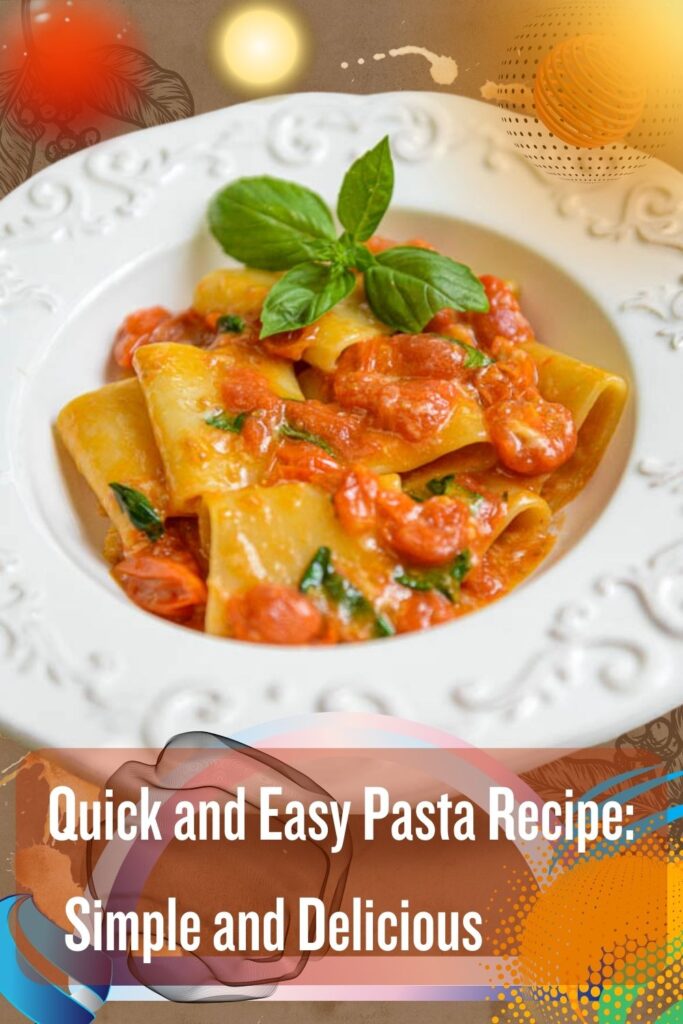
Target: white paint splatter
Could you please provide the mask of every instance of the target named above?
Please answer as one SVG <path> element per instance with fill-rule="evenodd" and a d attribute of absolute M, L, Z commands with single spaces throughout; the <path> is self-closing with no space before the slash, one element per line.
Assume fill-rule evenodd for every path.
<path fill-rule="evenodd" d="M 345 70 L 348 69 L 349 65 L 349 63 L 345 61 L 344 60 L 341 64 L 341 68 Z"/>
<path fill-rule="evenodd" d="M 409 45 L 398 48 L 392 49 L 388 52 L 391 57 L 410 55 L 420 55 L 429 61 L 431 78 L 438 84 L 443 85 L 451 85 L 458 76 L 458 66 L 456 61 L 451 57 L 444 55 L 438 55 L 420 46 Z"/>
<path fill-rule="evenodd" d="M 418 55 L 423 57 L 429 62 L 431 79 L 438 84 L 445 86 L 453 84 L 458 75 L 458 66 L 456 60 L 449 56 L 436 54 L 423 47 L 414 45 L 407 45 L 402 47 L 391 49 L 388 53 L 378 52 L 373 55 L 373 60 L 378 61 L 384 60 L 387 56 L 396 57 L 410 55 Z M 345 60 L 340 66 L 345 70 L 349 67 L 349 63 Z M 357 64 L 361 65 L 365 64 L 365 58 L 357 58 Z"/>

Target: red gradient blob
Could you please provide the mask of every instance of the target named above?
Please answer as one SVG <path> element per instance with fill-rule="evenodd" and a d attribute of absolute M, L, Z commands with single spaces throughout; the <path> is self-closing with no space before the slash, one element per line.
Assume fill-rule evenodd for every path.
<path fill-rule="evenodd" d="M 10 33 L 3 65 L 28 66 L 33 86 L 39 97 L 44 110 L 53 108 L 56 120 L 88 101 L 93 96 L 104 48 L 114 46 L 137 46 L 138 42 L 125 15 L 110 4 L 106 7 L 88 0 L 33 0 L 24 4 L 21 32 Z"/>

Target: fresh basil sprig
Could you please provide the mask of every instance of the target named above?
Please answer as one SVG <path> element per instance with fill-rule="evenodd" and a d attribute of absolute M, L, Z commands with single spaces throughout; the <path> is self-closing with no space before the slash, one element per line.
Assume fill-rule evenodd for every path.
<path fill-rule="evenodd" d="M 121 508 L 128 516 L 133 526 L 144 533 L 150 541 L 155 542 L 161 538 L 165 531 L 163 520 L 146 496 L 132 487 L 112 481 L 109 486 L 114 493 Z"/>
<path fill-rule="evenodd" d="M 356 280 L 352 271 L 337 264 L 303 263 L 287 272 L 274 286 L 269 293 L 262 312 L 262 338 L 273 334 L 296 329 L 312 323 L 332 308 L 353 290 Z"/>
<path fill-rule="evenodd" d="M 346 174 L 338 197 L 337 210 L 338 217 L 349 238 L 355 241 L 366 241 L 374 234 L 390 204 L 394 186 L 394 170 L 388 135 L 371 150 L 355 162 Z"/>
<path fill-rule="evenodd" d="M 306 593 L 312 590 L 322 590 L 330 600 L 355 618 L 366 618 L 371 620 L 376 637 L 384 637 L 394 635 L 394 627 L 385 616 L 377 612 L 370 601 L 347 579 L 334 569 L 332 563 L 332 553 L 330 547 L 322 546 L 315 553 L 302 575 L 299 585 L 300 592 Z"/>
<path fill-rule="evenodd" d="M 252 267 L 270 270 L 287 269 L 310 259 L 326 258 L 336 237 L 332 215 L 323 200 L 314 192 L 298 184 L 271 177 L 263 176 L 239 179 L 218 193 L 211 201 L 208 214 L 211 231 L 226 252 L 238 260 Z"/>
<path fill-rule="evenodd" d="M 220 191 L 209 204 L 209 228 L 228 255 L 254 268 L 288 272 L 270 291 L 263 306 L 261 338 L 312 324 L 351 292 L 357 279 L 353 271 L 363 273 L 367 299 L 376 317 L 397 331 L 421 332 L 434 315 L 444 308 L 485 312 L 490 308 L 483 285 L 468 267 L 432 251 L 404 245 L 374 255 L 362 244 L 375 232 L 389 206 L 393 192 L 394 170 L 388 136 L 353 163 L 343 179 L 337 206 L 338 217 L 345 230 L 337 239 L 331 212 L 319 195 L 298 184 L 269 177 L 240 178 Z"/>

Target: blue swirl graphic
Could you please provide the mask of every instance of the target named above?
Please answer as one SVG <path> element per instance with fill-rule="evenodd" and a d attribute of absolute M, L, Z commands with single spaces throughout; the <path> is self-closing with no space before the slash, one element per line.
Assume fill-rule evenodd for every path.
<path fill-rule="evenodd" d="M 109 993 L 112 973 L 111 962 L 107 956 L 90 949 L 77 953 L 70 951 L 65 945 L 65 934 L 38 910 L 30 897 L 17 895 L 0 900 L 0 994 L 19 1012 L 36 1024 L 90 1024 Z M 34 953 L 39 961 L 45 961 L 64 975 L 64 988 L 43 976 L 28 958 Z M 79 999 L 68 988 L 79 992 Z"/>

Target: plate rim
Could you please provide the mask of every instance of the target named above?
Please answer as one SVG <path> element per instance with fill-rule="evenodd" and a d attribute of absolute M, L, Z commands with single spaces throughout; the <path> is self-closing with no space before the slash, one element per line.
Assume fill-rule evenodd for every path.
<path fill-rule="evenodd" d="M 484 150 L 476 157 L 495 174 L 522 170 L 529 175 L 529 164 L 516 151 L 497 121 L 497 113 L 484 103 L 462 97 L 428 92 L 400 92 L 359 95 L 339 93 L 307 93 L 263 98 L 177 122 L 116 137 L 39 172 L 0 202 L 0 282 L 5 288 L 0 294 L 0 312 L 4 315 L 7 328 L 16 327 L 14 349 L 25 336 L 25 307 L 43 309 L 46 316 L 67 313 L 79 299 L 68 291 L 60 304 L 53 305 L 55 297 L 41 281 L 25 280 L 12 284 L 12 275 L 22 277 L 24 267 L 39 267 L 44 256 L 35 256 L 35 243 L 42 241 L 40 217 L 29 241 L 21 235 L 22 220 L 12 213 L 37 196 L 49 204 L 57 181 L 80 183 L 86 168 L 128 149 L 160 162 L 143 182 L 139 194 L 129 185 L 131 210 L 122 206 L 118 223 L 88 223 L 62 226 L 60 214 L 55 215 L 55 229 L 68 232 L 60 241 L 75 244 L 88 234 L 94 240 L 113 239 L 113 260 L 122 245 L 116 243 L 116 234 L 120 227 L 142 222 L 141 217 L 160 215 L 167 181 L 171 186 L 177 173 L 188 173 L 169 165 L 172 137 L 195 143 L 195 156 L 222 171 L 221 155 L 197 142 L 205 126 L 214 124 L 226 131 L 246 115 L 251 127 L 254 121 L 271 121 L 280 116 L 280 123 L 290 121 L 290 132 L 299 132 L 299 138 L 282 136 L 280 157 L 274 156 L 272 136 L 261 143 L 272 159 L 279 160 L 282 175 L 296 177 L 300 167 L 318 169 L 332 159 L 322 134 L 349 131 L 351 148 L 358 147 L 364 131 L 353 126 L 353 117 L 360 121 L 362 111 L 388 122 L 401 137 L 397 157 L 403 170 L 419 178 L 420 168 L 431 162 L 443 160 L 448 152 L 457 154 L 471 144 L 466 137 L 450 150 L 439 134 L 443 122 L 449 119 L 446 110 L 457 112 L 453 119 L 457 130 L 475 118 L 482 126 L 477 142 Z M 529 697 L 533 706 L 511 705 L 503 686 L 498 693 L 494 685 L 487 709 L 467 708 L 467 688 L 459 687 L 460 708 L 451 692 L 451 720 L 464 723 L 465 736 L 492 746 L 524 745 L 536 731 L 548 728 L 548 715 L 543 706 L 557 697 L 552 682 L 561 689 L 558 715 L 567 712 L 567 699 L 572 696 L 573 683 L 560 680 L 569 662 L 584 659 L 586 665 L 573 668 L 577 673 L 593 671 L 593 678 L 580 684 L 577 691 L 582 699 L 590 698 L 593 686 L 613 695 L 613 704 L 641 675 L 657 683 L 657 695 L 648 705 L 650 718 L 674 702 L 672 682 L 680 662 L 683 618 L 676 603 L 676 588 L 683 573 L 683 530 L 678 529 L 678 511 L 668 505 L 661 521 L 661 534 L 653 548 L 638 553 L 635 568 L 618 566 L 608 580 L 595 573 L 595 588 L 547 617 L 550 626 L 529 653 L 530 674 L 537 673 L 530 683 L 523 679 L 523 698 Z M 594 244 L 612 244 L 612 251 L 642 257 L 645 252 L 652 255 L 651 266 L 639 273 L 639 288 L 629 282 L 622 296 L 609 296 L 607 313 L 621 328 L 650 334 L 653 340 L 647 358 L 655 367 L 653 374 L 665 395 L 675 374 L 677 344 L 683 347 L 683 311 L 679 315 L 677 302 L 683 303 L 683 286 L 679 294 L 674 258 L 677 248 L 683 248 L 683 241 L 675 242 L 683 229 L 683 175 L 654 160 L 648 166 L 618 184 L 624 196 L 622 219 L 611 228 L 600 208 L 593 216 L 584 193 L 577 198 L 577 189 L 559 185 L 534 171 L 529 176 L 546 194 L 547 211 L 541 215 L 546 221 L 551 211 L 560 236 L 572 239 L 578 230 Z M 104 651 L 95 654 L 76 652 L 69 629 L 51 626 L 47 613 L 54 608 L 54 598 L 42 580 L 35 581 L 29 569 L 24 583 L 23 569 L 11 558 L 17 553 L 30 566 L 36 561 L 29 549 L 33 539 L 25 530 L 15 551 L 3 534 L 0 544 L 0 626 L 10 639 L 0 655 L 0 665 L 27 679 L 27 687 L 38 685 L 41 696 L 48 696 L 50 672 L 55 661 L 65 663 L 66 690 L 72 711 L 83 717 L 82 730 L 102 741 L 118 736 L 132 737 L 125 719 L 131 710 L 118 707 L 112 695 L 113 682 L 127 671 L 109 662 Z M 249 661 L 245 674 L 259 677 L 261 690 L 276 693 L 280 683 L 276 664 L 306 659 L 306 669 L 286 668 L 287 685 L 291 688 L 291 677 L 300 673 L 305 687 L 322 659 L 332 660 L 331 654 L 304 649 L 294 652 L 277 649 L 256 653 L 252 647 L 212 638 L 193 638 L 213 651 L 207 658 L 215 663 L 206 680 L 167 685 L 156 683 L 146 714 L 147 726 L 138 719 L 138 733 L 143 739 L 158 738 L 157 719 L 164 719 L 163 701 L 155 713 L 153 705 L 162 691 L 166 693 L 168 728 L 173 729 L 178 722 L 214 721 L 214 717 L 229 722 L 227 694 L 229 687 L 217 682 L 221 660 Z M 332 672 L 325 696 L 318 690 L 308 695 L 308 703 L 299 705 L 296 697 L 262 699 L 258 706 L 261 719 L 279 717 L 293 709 L 299 711 L 376 710 L 422 720 L 419 708 L 393 693 L 385 682 L 375 677 L 383 671 L 380 655 L 355 644 L 350 650 L 335 652 L 335 661 L 340 667 Z M 675 504 L 677 472 L 683 474 L 683 462 L 676 464 L 671 434 L 664 440 L 662 430 L 642 421 L 648 414 L 649 395 L 644 408 L 639 394 L 639 423 L 632 457 L 610 505 L 599 522 L 614 514 L 615 499 L 621 491 L 620 503 L 634 499 L 658 511 L 663 497 L 671 492 Z M 41 741 L 53 733 L 34 720 L 35 691 L 25 696 L 21 685 L 20 705 L 4 703 L 0 718 L 16 732 Z M 582 633 L 588 619 L 618 595 L 625 595 L 634 599 L 629 606 L 630 623 L 624 623 L 621 632 L 611 633 L 612 625 L 602 634 Z M 9 414 L 5 415 L 0 431 L 0 485 L 3 495 L 16 488 L 21 471 L 13 459 L 7 466 L 6 451 L 23 395 L 13 392 Z M 178 642 L 170 640 L 170 631 L 179 635 L 179 629 L 154 622 L 131 607 L 114 614 L 118 628 L 128 625 L 131 614 L 145 626 L 134 629 L 137 644 L 143 631 L 162 644 L 177 648 L 191 646 L 186 635 Z M 422 656 L 446 644 L 438 637 L 463 625 L 459 623 L 419 636 L 398 638 L 387 650 L 412 650 L 407 660 L 414 666 Z M 470 632 L 479 636 L 487 631 L 479 623 L 503 619 L 515 622 L 517 616 L 495 614 L 517 599 L 513 596 L 461 623 L 476 623 Z M 10 651 L 22 645 L 38 659 L 38 668 L 20 672 Z M 617 731 L 617 726 L 602 723 L 597 727 L 583 725 L 580 738 L 606 738 Z M 321 127 L 320 110 L 333 110 L 347 117 L 352 126 Z M 624 711 L 617 703 L 615 721 L 639 725 L 643 719 L 642 705 Z M 665 215 L 653 218 L 647 202 L 648 189 L 664 201 Z M 643 356 L 633 342 L 626 346 L 636 373 L 642 372 Z M 601 644 L 606 662 L 591 669 L 588 656 L 595 652 L 595 644 Z M 163 184 L 158 198 L 145 208 L 155 173 Z M 39 612 L 32 596 L 36 581 L 45 594 L 43 610 Z M 550 739 L 579 740 L 575 724 Z M 640 644 L 632 632 L 639 625 L 648 625 L 648 640 Z M 470 726 L 480 716 L 489 716 L 489 724 L 479 732 Z M 90 596 L 104 590 L 86 585 L 77 589 Z M 561 584 L 567 579 L 567 572 L 554 573 L 554 568 L 548 571 Z M 26 594 L 16 606 L 6 604 L 19 591 Z M 492 686 L 484 677 L 477 683 L 481 692 Z M 586 541 L 595 531 L 595 527 L 580 541 L 585 557 Z M 66 655 L 52 653 L 52 647 L 66 647 Z M 18 223 L 20 228 L 8 234 L 7 224 Z M 237 720 L 234 727 L 243 727 L 253 719 Z M 58 564 L 60 553 L 50 552 Z M 591 291 L 603 309 L 605 303 Z M 34 260 L 26 255 L 33 246 Z M 671 213 L 665 213 L 669 196 Z M 141 211 L 135 208 L 136 201 L 143 204 Z M 415 119 L 411 122 L 409 112 L 412 108 Z M 398 661 L 386 654 L 387 662 Z M 168 146 L 157 144 L 168 138 Z M 47 706 L 54 707 L 54 701 L 47 700 Z M 516 675 L 525 673 L 522 665 Z M 556 568 L 569 561 L 566 557 Z M 3 268 L 9 267 L 9 278 Z M 37 628 L 39 639 L 33 639 Z M 69 238 L 68 230 L 76 232 Z"/>

